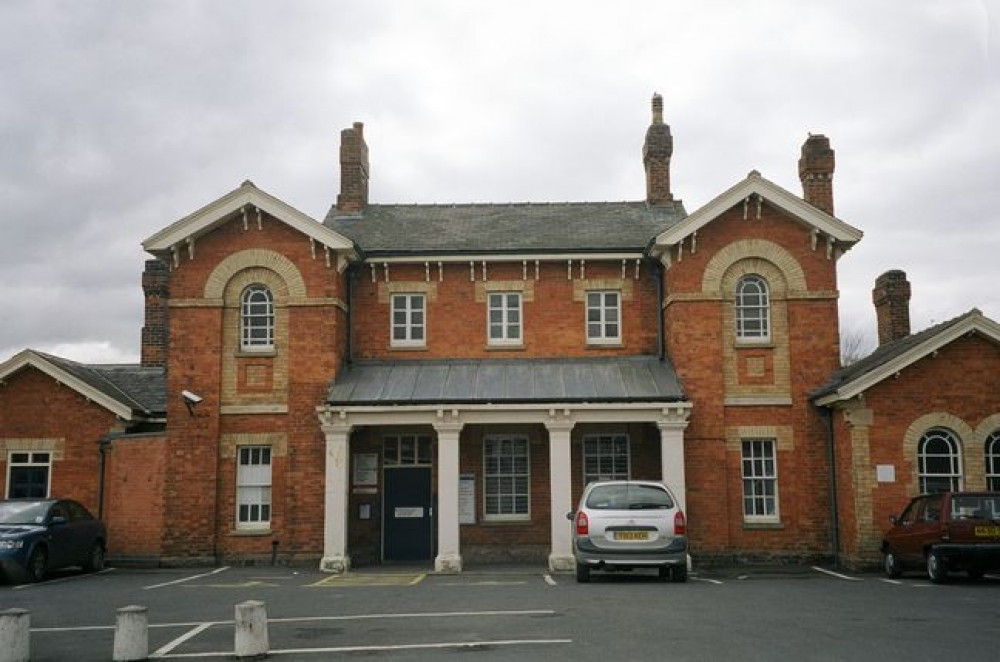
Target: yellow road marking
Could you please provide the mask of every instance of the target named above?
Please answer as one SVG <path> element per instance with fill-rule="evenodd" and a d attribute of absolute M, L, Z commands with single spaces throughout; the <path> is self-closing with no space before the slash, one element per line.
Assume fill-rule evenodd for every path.
<path fill-rule="evenodd" d="M 412 574 L 400 574 L 380 573 L 374 574 L 352 573 L 330 576 L 310 585 L 314 587 L 375 586 L 410 586 L 418 584 L 426 577 L 426 573 Z"/>

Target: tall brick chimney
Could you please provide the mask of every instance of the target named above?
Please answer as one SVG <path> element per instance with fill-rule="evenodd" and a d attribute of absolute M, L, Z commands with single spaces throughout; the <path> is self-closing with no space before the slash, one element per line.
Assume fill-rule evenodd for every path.
<path fill-rule="evenodd" d="M 145 300 L 145 316 L 144 325 L 141 331 L 141 353 L 140 362 L 143 367 L 166 367 L 169 347 L 169 320 L 168 315 L 170 272 L 167 264 L 160 260 L 146 260 L 142 280 L 142 284 Z"/>
<path fill-rule="evenodd" d="M 646 176 L 647 202 L 652 205 L 666 204 L 674 199 L 670 189 L 670 164 L 673 148 L 673 142 L 669 125 L 663 123 L 663 104 L 662 95 L 654 94 L 652 101 L 652 121 L 647 130 L 643 150 L 643 160 Z"/>
<path fill-rule="evenodd" d="M 830 146 L 830 140 L 823 134 L 810 134 L 801 149 L 801 156 L 798 163 L 799 175 L 803 188 L 803 198 L 812 205 L 831 215 L 834 215 L 833 188 L 833 175 L 835 168 L 835 152 Z"/>
<path fill-rule="evenodd" d="M 363 135 L 363 122 L 355 122 L 352 127 L 341 131 L 340 157 L 341 177 L 341 190 L 337 198 L 337 210 L 343 212 L 353 212 L 362 211 L 366 206 L 368 202 L 369 168 L 368 148 Z"/>
<path fill-rule="evenodd" d="M 879 346 L 910 335 L 909 303 L 911 295 L 911 286 L 904 271 L 898 270 L 891 270 L 884 273 L 877 278 L 872 293 L 872 297 L 876 310 L 878 337 Z"/>

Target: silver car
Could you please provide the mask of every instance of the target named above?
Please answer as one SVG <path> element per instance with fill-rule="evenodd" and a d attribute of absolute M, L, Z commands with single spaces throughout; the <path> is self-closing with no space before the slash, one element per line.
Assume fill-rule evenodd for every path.
<path fill-rule="evenodd" d="M 576 563 L 576 578 L 578 582 L 589 582 L 591 570 L 617 571 L 638 568 L 657 568 L 661 578 L 683 583 L 687 578 L 687 552 L 686 519 L 676 500 L 665 485 L 650 481 L 598 481 L 586 486 L 577 509 L 566 516 L 573 521 L 573 550 Z"/>

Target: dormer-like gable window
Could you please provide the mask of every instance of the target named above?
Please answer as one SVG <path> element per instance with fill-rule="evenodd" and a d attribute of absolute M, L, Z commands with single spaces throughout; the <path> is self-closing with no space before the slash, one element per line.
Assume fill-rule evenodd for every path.
<path fill-rule="evenodd" d="M 740 341 L 747 342 L 770 342 L 770 310 L 769 289 L 767 281 L 759 275 L 751 274 L 740 279 L 736 286 L 735 303 L 736 338 Z"/>
<path fill-rule="evenodd" d="M 241 348 L 245 351 L 270 351 L 274 349 L 275 310 L 273 296 L 269 288 L 261 284 L 252 284 L 245 289 L 241 297 Z"/>

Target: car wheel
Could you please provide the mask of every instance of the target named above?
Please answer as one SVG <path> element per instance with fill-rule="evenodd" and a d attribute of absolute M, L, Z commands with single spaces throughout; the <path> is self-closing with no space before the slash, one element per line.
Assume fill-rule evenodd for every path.
<path fill-rule="evenodd" d="M 28 560 L 26 571 L 27 577 L 30 582 L 37 582 L 42 580 L 46 574 L 48 561 L 47 552 L 43 547 L 37 547 L 32 552 Z"/>
<path fill-rule="evenodd" d="M 934 583 L 942 583 L 947 581 L 948 573 L 940 554 L 937 550 L 932 549 L 928 552 L 927 559 L 927 573 L 930 580 Z"/>
<path fill-rule="evenodd" d="M 898 559 L 894 553 L 888 549 L 884 553 L 883 564 L 884 570 L 887 576 L 894 579 L 899 578 L 902 573 L 902 569 Z"/>
<path fill-rule="evenodd" d="M 684 565 L 676 565 L 671 567 L 671 581 L 675 583 L 681 583 L 686 582 L 688 576 L 687 567 Z"/>
<path fill-rule="evenodd" d="M 576 581 L 579 583 L 588 583 L 590 580 L 590 568 L 584 564 L 578 563 L 576 565 Z"/>
<path fill-rule="evenodd" d="M 84 570 L 90 572 L 94 572 L 102 570 L 104 568 L 105 556 L 104 548 L 100 542 L 95 542 L 88 556 L 83 564 Z"/>

